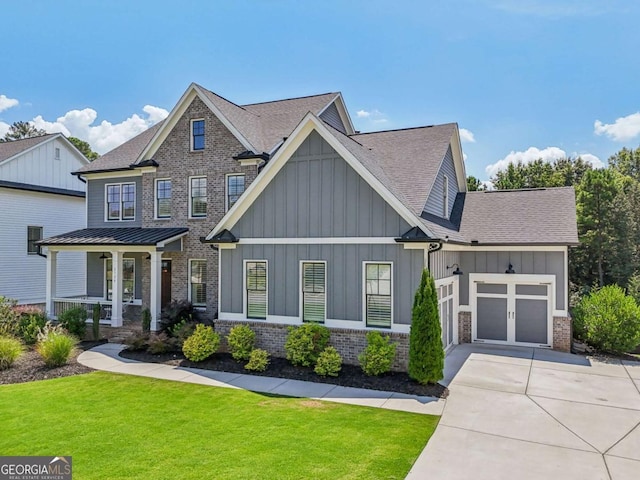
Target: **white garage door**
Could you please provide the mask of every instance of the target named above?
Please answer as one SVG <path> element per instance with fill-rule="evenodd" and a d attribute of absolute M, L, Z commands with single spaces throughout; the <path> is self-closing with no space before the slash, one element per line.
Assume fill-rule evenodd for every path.
<path fill-rule="evenodd" d="M 539 346 L 551 346 L 552 338 L 552 323 L 553 287 L 554 277 L 546 275 L 513 275 L 470 274 L 470 296 L 472 304 L 472 341 L 516 345 Z"/>

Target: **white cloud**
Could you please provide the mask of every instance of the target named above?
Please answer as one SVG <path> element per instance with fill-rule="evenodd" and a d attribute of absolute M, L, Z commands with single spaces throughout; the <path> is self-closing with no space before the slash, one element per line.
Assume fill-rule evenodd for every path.
<path fill-rule="evenodd" d="M 565 151 L 557 147 L 548 147 L 541 150 L 535 147 L 531 147 L 524 151 L 512 151 L 504 158 L 493 164 L 488 165 L 485 169 L 486 173 L 490 176 L 495 175 L 498 171 L 506 169 L 509 163 L 516 163 L 521 162 L 525 164 L 541 159 L 546 162 L 550 162 L 557 159 L 566 157 L 567 156 Z"/>
<path fill-rule="evenodd" d="M 603 134 L 616 141 L 625 141 L 630 140 L 639 135 L 640 135 L 640 111 L 625 117 L 621 117 L 616 119 L 615 123 L 611 124 L 603 124 L 600 120 L 596 120 L 594 124 L 594 133 L 598 135 L 603 135 Z"/>
<path fill-rule="evenodd" d="M 5 134 L 9 131 L 10 125 L 6 123 L 2 122 L 0 122 L 0 137 L 4 137 Z"/>
<path fill-rule="evenodd" d="M 368 118 L 371 114 L 371 112 L 364 110 L 360 110 L 356 112 L 357 117 L 360 118 Z"/>
<path fill-rule="evenodd" d="M 481 184 L 484 186 L 485 190 L 490 191 L 495 190 L 495 186 L 494 186 L 493 182 L 489 181 L 490 180 L 486 180 L 481 182 Z"/>
<path fill-rule="evenodd" d="M 466 153 L 463 153 L 463 160 L 466 161 L 467 159 L 468 158 Z"/>
<path fill-rule="evenodd" d="M 464 128 L 462 128 L 459 130 L 461 142 L 462 141 L 463 142 L 475 143 L 475 139 L 474 135 L 471 131 Z"/>
<path fill-rule="evenodd" d="M 32 122 L 36 128 L 40 128 L 52 133 L 60 132 L 68 136 L 73 136 L 88 142 L 95 151 L 102 154 L 118 146 L 168 116 L 168 110 L 149 105 L 145 105 L 142 110 L 147 114 L 146 118 L 135 113 L 121 123 L 113 124 L 105 120 L 97 125 L 93 125 L 98 116 L 97 112 L 89 107 L 82 110 L 72 110 L 52 122 L 46 120 L 40 115 L 34 118 Z"/>
<path fill-rule="evenodd" d="M 16 99 L 11 99 L 4 95 L 0 95 L 0 112 L 1 112 L 8 109 L 18 105 L 19 101 Z"/>
<path fill-rule="evenodd" d="M 364 119 L 375 125 L 380 124 L 387 123 L 388 121 L 385 114 L 376 109 L 370 110 L 365 110 L 363 109 L 356 112 L 356 116 L 361 119 Z"/>
<path fill-rule="evenodd" d="M 574 153 L 573 157 L 579 157 L 583 160 L 591 164 L 593 168 L 598 169 L 604 168 L 605 164 L 596 156 L 592 154 L 588 153 L 578 154 L 579 153 Z"/>

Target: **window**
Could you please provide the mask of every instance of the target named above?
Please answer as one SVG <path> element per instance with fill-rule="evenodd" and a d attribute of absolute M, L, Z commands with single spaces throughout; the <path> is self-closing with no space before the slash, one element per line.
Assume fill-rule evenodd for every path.
<path fill-rule="evenodd" d="M 191 124 L 192 134 L 192 145 L 191 147 L 193 151 L 202 150 L 205 148 L 205 120 L 202 119 L 198 120 L 192 120 Z"/>
<path fill-rule="evenodd" d="M 190 273 L 189 298 L 193 305 L 202 307 L 206 306 L 206 289 L 207 275 L 206 268 L 207 264 L 206 260 L 190 260 L 189 269 Z"/>
<path fill-rule="evenodd" d="M 194 177 L 190 179 L 190 217 L 205 217 L 207 213 L 207 181 L 206 177 Z"/>
<path fill-rule="evenodd" d="M 122 184 L 110 184 L 106 185 L 106 198 L 107 220 L 135 220 L 135 198 L 136 194 L 135 183 L 124 183 Z"/>
<path fill-rule="evenodd" d="M 42 240 L 43 236 L 43 227 L 35 226 L 28 226 L 27 239 L 27 253 L 31 255 L 39 253 L 39 248 L 36 244 L 37 241 Z"/>
<path fill-rule="evenodd" d="M 302 262 L 302 318 L 303 322 L 315 322 L 324 323 L 326 314 L 326 297 L 325 293 L 326 269 L 326 264 L 323 262 Z"/>
<path fill-rule="evenodd" d="M 245 174 L 231 174 L 226 176 L 226 210 L 229 210 L 236 202 L 245 189 Z"/>
<path fill-rule="evenodd" d="M 247 318 L 260 319 L 266 319 L 267 313 L 267 261 L 248 261 L 245 263 L 246 279 L 246 306 Z"/>
<path fill-rule="evenodd" d="M 129 302 L 134 300 L 135 296 L 135 259 L 129 258 L 123 258 L 122 283 L 122 298 L 123 302 Z M 112 271 L 113 265 L 112 258 L 105 259 L 105 270 L 106 300 L 112 300 L 113 286 L 113 273 Z"/>
<path fill-rule="evenodd" d="M 171 218 L 171 180 L 167 179 L 158 179 L 156 182 L 156 218 Z"/>
<path fill-rule="evenodd" d="M 449 185 L 448 176 L 445 175 L 443 178 L 443 215 L 444 219 L 449 217 L 448 204 L 448 195 Z"/>
<path fill-rule="evenodd" d="M 57 148 L 57 146 L 54 150 L 55 160 L 60 160 L 60 148 Z"/>
<path fill-rule="evenodd" d="M 392 320 L 392 265 L 389 263 L 365 263 L 365 311 L 366 325 L 369 327 L 390 328 Z"/>

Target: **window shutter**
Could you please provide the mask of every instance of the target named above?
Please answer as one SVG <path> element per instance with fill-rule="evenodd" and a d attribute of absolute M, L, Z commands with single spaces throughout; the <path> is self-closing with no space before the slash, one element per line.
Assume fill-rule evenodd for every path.
<path fill-rule="evenodd" d="M 324 322 L 326 314 L 325 309 L 325 283 L 326 265 L 323 263 L 303 263 L 303 321 L 308 322 Z"/>

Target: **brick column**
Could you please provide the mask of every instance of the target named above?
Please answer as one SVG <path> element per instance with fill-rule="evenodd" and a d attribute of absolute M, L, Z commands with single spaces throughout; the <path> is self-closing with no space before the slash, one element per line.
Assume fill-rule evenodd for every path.
<path fill-rule="evenodd" d="M 471 322 L 471 312 L 459 312 L 458 317 L 458 343 L 471 343 L 471 333 L 472 329 Z"/>
<path fill-rule="evenodd" d="M 553 349 L 558 351 L 569 352 L 571 351 L 572 341 L 572 319 L 566 315 L 561 317 L 553 317 Z"/>

